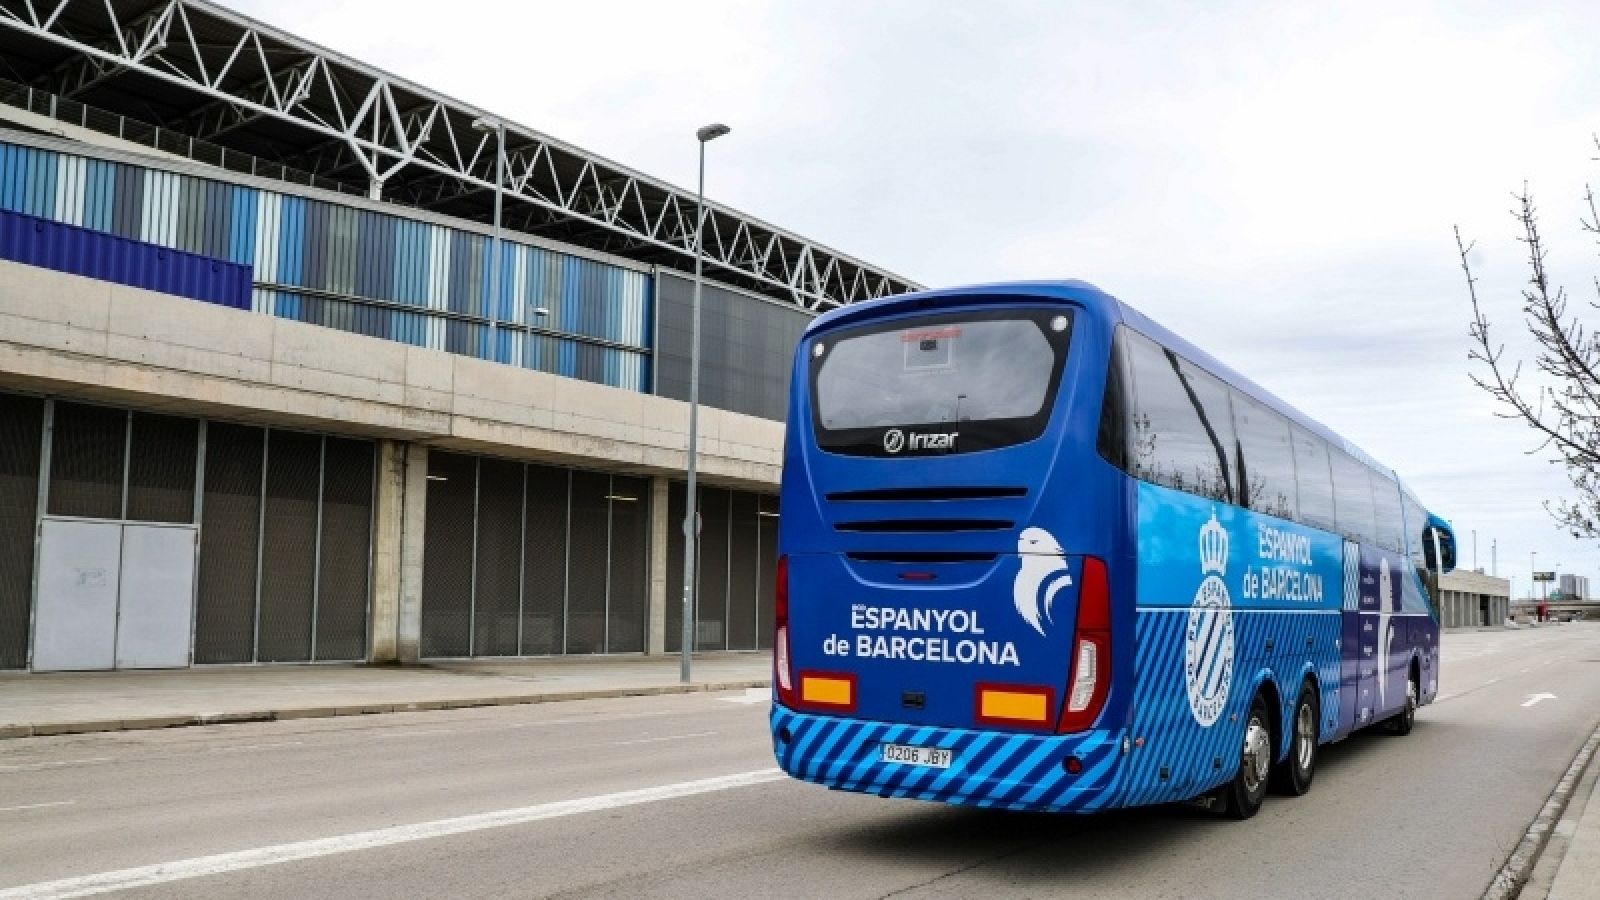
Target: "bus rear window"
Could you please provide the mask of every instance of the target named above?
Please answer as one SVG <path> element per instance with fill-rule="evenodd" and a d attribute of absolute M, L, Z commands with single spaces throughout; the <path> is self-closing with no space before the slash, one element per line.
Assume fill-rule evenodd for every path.
<path fill-rule="evenodd" d="M 988 449 L 1033 439 L 1043 432 L 1070 337 L 1070 310 L 1006 310 L 938 315 L 884 323 L 818 336 L 810 344 L 813 421 L 820 446 L 831 451 L 862 455 L 915 455 Z"/>

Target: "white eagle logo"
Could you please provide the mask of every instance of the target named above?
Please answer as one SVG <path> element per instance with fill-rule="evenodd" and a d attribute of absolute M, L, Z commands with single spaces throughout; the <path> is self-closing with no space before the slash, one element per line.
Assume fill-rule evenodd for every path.
<path fill-rule="evenodd" d="M 1055 597 L 1063 588 L 1072 584 L 1063 550 L 1055 538 L 1047 531 L 1038 527 L 1029 527 L 1020 534 L 1018 544 L 1021 565 L 1014 583 L 1014 603 L 1019 615 L 1041 635 L 1045 634 L 1044 622 L 1051 622 L 1051 611 Z"/>

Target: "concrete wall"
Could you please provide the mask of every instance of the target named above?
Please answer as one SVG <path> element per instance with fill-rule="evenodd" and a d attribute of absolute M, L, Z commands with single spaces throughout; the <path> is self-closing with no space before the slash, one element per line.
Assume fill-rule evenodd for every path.
<path fill-rule="evenodd" d="M 0 260 L 0 386 L 160 410 L 417 442 L 452 449 L 649 475 L 680 473 L 686 465 L 687 405 L 677 401 L 262 315 L 242 312 Z M 706 408 L 701 413 L 700 470 L 707 482 L 767 491 L 777 484 L 781 465 L 782 423 Z"/>
<path fill-rule="evenodd" d="M 1498 625 L 1504 622 L 1509 615 L 1509 580 L 1466 570 L 1458 570 L 1440 578 L 1440 617 L 1442 626 L 1447 628 Z M 1485 621 L 1485 607 L 1488 615 Z"/>

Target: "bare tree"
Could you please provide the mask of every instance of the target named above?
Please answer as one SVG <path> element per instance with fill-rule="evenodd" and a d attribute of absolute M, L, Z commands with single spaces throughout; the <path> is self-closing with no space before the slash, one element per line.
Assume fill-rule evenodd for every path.
<path fill-rule="evenodd" d="M 1575 493 L 1567 499 L 1546 503 L 1546 508 L 1561 526 L 1578 538 L 1600 538 L 1600 337 L 1585 327 L 1577 315 L 1569 313 L 1566 289 L 1551 284 L 1546 266 L 1546 253 L 1532 196 L 1525 183 L 1512 211 L 1521 232 L 1518 238 L 1526 247 L 1531 278 L 1521 293 L 1523 322 L 1537 347 L 1530 364 L 1539 375 L 1524 379 L 1524 359 L 1507 360 L 1504 345 L 1492 339 L 1490 322 L 1481 303 L 1469 256 L 1474 244 L 1464 242 L 1457 226 L 1455 236 L 1472 306 L 1470 361 L 1476 364 L 1470 378 L 1498 402 L 1498 416 L 1524 421 L 1541 439 L 1529 453 L 1552 453 L 1552 461 L 1563 464 Z M 1600 242 L 1600 213 L 1592 187 L 1585 190 L 1589 218 L 1579 220 L 1582 230 Z M 1600 279 L 1594 279 L 1595 296 L 1600 300 Z M 1589 300 L 1587 306 L 1600 311 L 1600 302 Z"/>

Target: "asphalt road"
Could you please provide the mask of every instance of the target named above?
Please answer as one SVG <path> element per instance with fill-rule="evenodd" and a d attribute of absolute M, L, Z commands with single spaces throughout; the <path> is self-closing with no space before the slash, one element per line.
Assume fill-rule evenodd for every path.
<path fill-rule="evenodd" d="M 1445 636 L 1441 701 L 1423 710 L 1412 736 L 1364 734 L 1325 749 L 1314 789 L 1303 799 L 1272 797 L 1256 819 L 1234 824 L 1182 806 L 1083 817 L 1009 814 L 836 793 L 783 779 L 774 771 L 765 728 L 765 694 L 706 694 L 0 741 L 0 896 L 63 896 L 106 888 L 149 897 L 331 896 L 846 897 L 1090 896 L 1095 897 L 1476 897 L 1484 889 L 1600 717 L 1600 624 Z"/>

